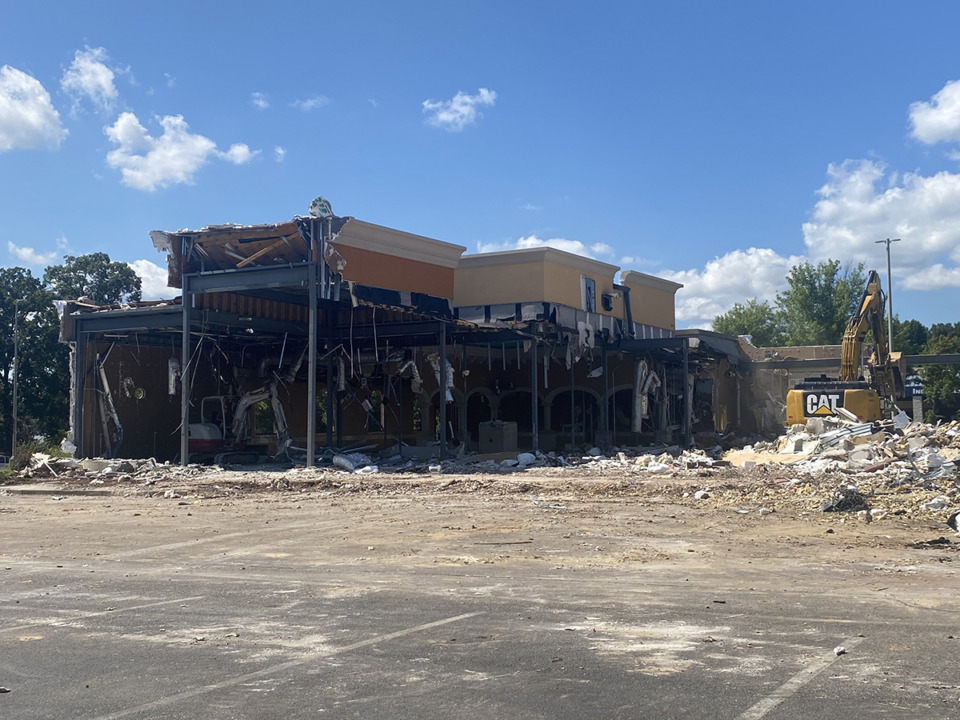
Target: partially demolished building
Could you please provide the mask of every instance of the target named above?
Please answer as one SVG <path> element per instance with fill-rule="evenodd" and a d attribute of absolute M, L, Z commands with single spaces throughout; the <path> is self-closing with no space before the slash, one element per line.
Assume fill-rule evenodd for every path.
<path fill-rule="evenodd" d="M 150 232 L 155 247 L 167 256 L 169 285 L 182 291 L 178 299 L 119 307 L 95 307 L 70 302 L 64 312 L 62 339 L 71 344 L 71 438 L 80 456 L 147 457 L 184 462 L 222 457 L 236 461 L 282 455 L 312 465 L 325 451 L 361 445 L 443 456 L 454 450 L 557 450 L 585 445 L 636 445 L 656 440 L 689 446 L 697 432 L 723 433 L 745 422 L 737 340 L 706 331 L 675 331 L 674 294 L 681 285 L 641 273 L 620 268 L 548 247 L 470 255 L 464 247 L 333 214 L 320 198 L 307 216 L 276 224 L 210 226 L 197 231 Z"/>

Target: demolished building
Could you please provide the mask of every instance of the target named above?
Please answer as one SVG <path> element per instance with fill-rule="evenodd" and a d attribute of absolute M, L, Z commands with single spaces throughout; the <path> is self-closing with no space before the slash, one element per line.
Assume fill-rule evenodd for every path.
<path fill-rule="evenodd" d="M 709 332 L 675 330 L 674 295 L 680 284 L 548 247 L 468 255 L 461 246 L 333 214 L 323 201 L 316 213 L 281 223 L 250 226 L 226 225 L 150 234 L 156 249 L 167 256 L 169 287 L 181 289 L 179 299 L 105 308 L 69 302 L 63 316 L 62 339 L 71 345 L 71 440 L 81 457 L 154 457 L 161 460 L 241 459 L 282 456 L 312 465 L 322 453 L 352 446 L 397 447 L 399 452 L 445 455 L 452 450 L 564 449 L 584 445 L 638 445 L 653 441 L 691 445 L 697 433 L 724 433 L 750 420 L 742 410 L 742 354 L 735 339 Z"/>

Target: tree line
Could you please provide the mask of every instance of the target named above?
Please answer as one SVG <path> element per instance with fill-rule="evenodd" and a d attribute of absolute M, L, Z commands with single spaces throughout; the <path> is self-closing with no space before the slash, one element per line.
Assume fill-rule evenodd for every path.
<path fill-rule="evenodd" d="M 4 328 L 0 342 L 0 449 L 11 447 L 13 435 L 13 363 L 15 348 L 17 356 L 17 445 L 40 439 L 55 443 L 66 434 L 69 422 L 69 351 L 67 346 L 59 342 L 61 301 L 81 300 L 94 305 L 108 305 L 139 301 L 141 297 L 141 280 L 129 265 L 111 260 L 105 252 L 77 256 L 65 256 L 62 264 L 46 267 L 41 278 L 22 267 L 0 268 L 0 327 Z"/>
<path fill-rule="evenodd" d="M 786 285 L 773 302 L 751 299 L 744 303 L 737 303 L 728 311 L 713 318 L 713 329 L 724 334 L 750 336 L 753 345 L 761 347 L 840 344 L 848 321 L 858 310 L 857 306 L 866 283 L 866 276 L 863 264 L 844 267 L 836 260 L 826 260 L 815 265 L 807 262 L 794 266 L 786 277 Z M 892 348 L 907 355 L 960 353 L 960 323 L 937 323 L 927 326 L 915 319 L 902 320 L 895 314 L 892 320 Z M 921 381 L 928 406 L 925 419 L 931 421 L 960 418 L 960 367 L 953 365 L 929 365 L 907 370 L 909 375 L 916 375 Z"/>

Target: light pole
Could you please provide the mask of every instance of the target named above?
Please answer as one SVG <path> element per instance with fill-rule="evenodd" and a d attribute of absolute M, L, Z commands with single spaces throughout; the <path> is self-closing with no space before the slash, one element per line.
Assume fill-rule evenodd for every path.
<path fill-rule="evenodd" d="M 876 244 L 883 243 L 886 245 L 888 283 L 888 299 L 889 303 L 888 318 L 888 351 L 892 353 L 893 349 L 892 319 L 893 315 L 892 296 L 891 266 L 890 251 L 890 243 L 901 241 L 901 238 L 888 239 L 875 241 Z"/>

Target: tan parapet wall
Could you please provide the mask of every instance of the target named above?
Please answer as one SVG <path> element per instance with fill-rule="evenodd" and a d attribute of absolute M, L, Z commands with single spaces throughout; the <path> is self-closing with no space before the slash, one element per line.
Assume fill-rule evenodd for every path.
<path fill-rule="evenodd" d="M 675 330 L 675 293 L 684 285 L 636 271 L 622 271 L 620 284 L 630 288 L 630 300 L 634 322 L 659 327 Z"/>
<path fill-rule="evenodd" d="M 603 311 L 601 295 L 614 293 L 613 279 L 618 267 L 548 247 L 527 249 L 462 256 L 456 271 L 454 305 L 459 306 L 472 306 L 527 302 L 548 302 L 583 309 L 583 276 L 592 279 L 595 285 L 596 312 L 618 316 L 622 316 L 622 305 L 614 304 L 612 311 Z"/>
<path fill-rule="evenodd" d="M 465 256 L 455 272 L 454 299 L 454 306 L 472 306 L 545 301 L 544 268 L 542 262 L 532 262 L 477 264 L 468 263 L 469 259 L 480 256 Z"/>

